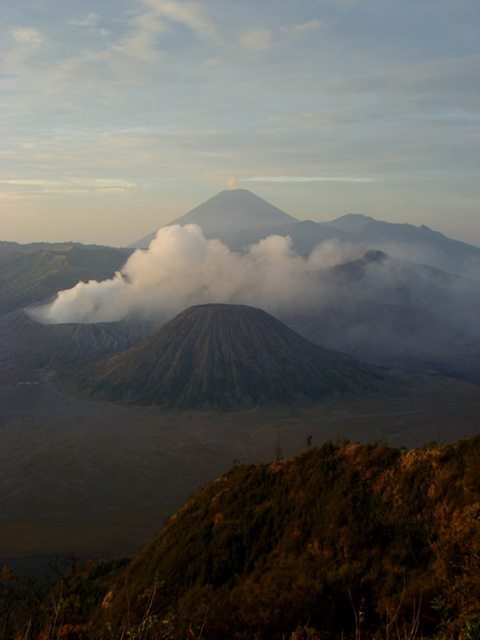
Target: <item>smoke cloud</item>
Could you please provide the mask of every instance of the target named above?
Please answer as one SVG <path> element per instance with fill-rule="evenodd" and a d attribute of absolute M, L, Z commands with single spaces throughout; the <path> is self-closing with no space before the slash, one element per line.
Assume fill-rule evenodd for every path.
<path fill-rule="evenodd" d="M 394 353 L 416 357 L 420 354 L 479 349 L 480 289 L 477 282 L 457 278 L 440 271 L 389 257 L 378 251 L 360 252 L 353 246 L 333 240 L 317 246 L 306 258 L 293 252 L 290 238 L 273 235 L 253 245 L 244 253 L 231 250 L 218 239 L 207 240 L 198 225 L 174 226 L 161 228 L 147 250 L 138 250 L 130 256 L 123 268 L 110 280 L 81 282 L 71 289 L 60 292 L 51 304 L 28 310 L 30 316 L 43 323 L 94 323 L 141 319 L 158 326 L 192 305 L 216 302 L 249 305 L 263 309 L 282 320 L 314 342 L 364 358 L 388 359 Z"/>
<path fill-rule="evenodd" d="M 43 323 L 64 323 L 68 322 L 89 323 L 118 321 L 130 316 L 135 316 L 164 321 L 191 305 L 213 302 L 246 304 L 259 307 L 274 314 L 293 306 L 308 307 L 312 303 L 313 275 L 317 270 L 339 262 L 342 249 L 339 243 L 331 241 L 317 247 L 307 258 L 296 255 L 292 250 L 290 237 L 271 236 L 250 247 L 247 253 L 233 252 L 218 240 L 206 240 L 199 226 L 191 224 L 184 226 L 175 225 L 161 228 L 147 250 L 138 250 L 132 254 L 122 269 L 111 280 L 80 282 L 72 289 L 59 292 L 54 302 L 49 305 L 28 310 L 31 316 Z"/>

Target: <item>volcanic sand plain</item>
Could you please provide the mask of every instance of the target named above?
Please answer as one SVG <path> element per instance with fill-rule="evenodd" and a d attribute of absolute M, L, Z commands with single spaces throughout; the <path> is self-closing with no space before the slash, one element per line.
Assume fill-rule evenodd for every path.
<path fill-rule="evenodd" d="M 278 456 L 289 457 L 307 448 L 307 438 L 314 447 L 328 440 L 348 439 L 352 442 L 372 442 L 384 440 L 393 446 L 418 446 L 432 441 L 449 442 L 479 433 L 480 396 L 478 383 L 439 374 L 438 369 L 421 367 L 395 392 L 351 398 L 339 398 L 299 408 L 256 409 L 232 413 L 172 411 L 110 403 L 91 402 L 71 395 L 55 386 L 47 372 L 34 372 L 4 380 L 0 408 L 0 485 L 2 489 L 0 524 L 0 560 L 4 562 L 37 556 L 74 553 L 86 557 L 112 557 L 134 554 L 161 530 L 164 520 L 182 506 L 194 492 L 235 465 L 270 461 Z"/>

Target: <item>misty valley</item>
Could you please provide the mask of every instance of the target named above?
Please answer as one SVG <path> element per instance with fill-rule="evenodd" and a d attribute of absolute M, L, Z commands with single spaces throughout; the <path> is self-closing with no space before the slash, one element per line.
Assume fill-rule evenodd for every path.
<path fill-rule="evenodd" d="M 471 640 L 480 636 L 480 248 L 454 240 L 426 227 L 388 223 L 353 213 L 325 223 L 298 220 L 244 189 L 225 190 L 180 218 L 124 248 L 69 243 L 25 245 L 0 241 L 0 473 L 2 490 L 0 539 L 2 628 L 5 638 L 240 638 L 307 640 L 334 638 L 451 638 Z M 51 565 L 73 553 L 75 563 L 56 574 Z"/>

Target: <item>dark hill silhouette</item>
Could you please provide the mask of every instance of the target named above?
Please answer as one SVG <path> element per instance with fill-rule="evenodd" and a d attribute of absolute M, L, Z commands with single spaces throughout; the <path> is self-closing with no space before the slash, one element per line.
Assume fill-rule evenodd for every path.
<path fill-rule="evenodd" d="M 208 304 L 187 309 L 136 346 L 124 352 L 81 368 L 73 376 L 81 388 L 90 390 L 91 394 L 112 400 L 186 408 L 236 409 L 258 405 L 289 404 L 330 397 L 340 393 L 375 390 L 381 381 L 375 370 L 354 361 L 336 352 L 329 351 L 311 343 L 270 315 L 258 309 L 240 305 Z"/>

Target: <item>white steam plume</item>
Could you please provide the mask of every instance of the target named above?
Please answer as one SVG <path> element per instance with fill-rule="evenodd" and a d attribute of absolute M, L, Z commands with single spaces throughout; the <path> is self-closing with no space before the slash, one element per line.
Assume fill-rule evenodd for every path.
<path fill-rule="evenodd" d="M 254 245 L 244 254 L 233 252 L 218 240 L 206 240 L 199 226 L 191 224 L 183 227 L 177 225 L 161 228 L 147 250 L 138 250 L 132 254 L 122 269 L 112 279 L 100 282 L 92 280 L 87 283 L 80 282 L 72 289 L 59 292 L 54 302 L 45 306 L 29 310 L 30 315 L 43 323 L 59 323 L 74 322 L 87 323 L 117 321 L 131 315 L 166 320 L 191 305 L 215 302 L 246 304 L 262 308 L 274 314 L 297 305 L 305 309 L 314 302 L 312 297 L 320 295 L 318 286 L 313 286 L 314 272 L 320 268 L 339 262 L 339 246 L 334 242 L 329 242 L 316 248 L 307 259 L 292 252 L 290 237 L 271 236 Z"/>

